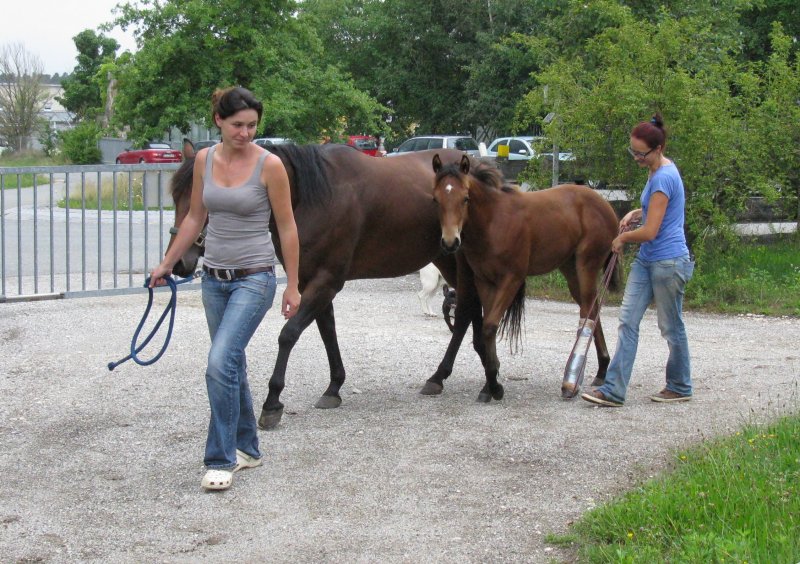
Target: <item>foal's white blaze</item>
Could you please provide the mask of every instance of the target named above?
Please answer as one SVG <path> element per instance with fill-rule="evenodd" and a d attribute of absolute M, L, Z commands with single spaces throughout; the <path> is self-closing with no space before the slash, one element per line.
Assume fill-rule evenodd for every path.
<path fill-rule="evenodd" d="M 452 246 L 454 243 L 460 239 L 460 226 L 454 223 L 454 224 L 448 226 L 442 225 L 442 238 L 445 243 Z M 452 184 L 447 184 L 444 189 L 446 194 L 450 195 L 453 190 Z"/>

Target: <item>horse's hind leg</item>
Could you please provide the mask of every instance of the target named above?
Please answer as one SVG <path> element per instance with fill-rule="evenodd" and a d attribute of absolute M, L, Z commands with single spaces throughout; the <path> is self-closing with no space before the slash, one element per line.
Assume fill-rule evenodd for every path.
<path fill-rule="evenodd" d="M 604 382 L 607 369 L 610 362 L 610 358 L 601 323 L 600 317 L 598 312 L 596 320 L 594 335 L 594 342 L 598 360 L 598 371 L 591 385 L 594 386 L 601 386 Z"/>
<path fill-rule="evenodd" d="M 575 302 L 580 306 L 580 318 L 592 318 L 595 322 L 595 329 L 593 335 L 598 364 L 598 370 L 591 385 L 598 386 L 603 384 L 610 359 L 600 319 L 598 306 L 595 302 L 597 291 L 596 283 L 601 266 L 593 267 L 576 267 L 573 263 L 560 268 L 567 281 L 569 290 Z"/>
<path fill-rule="evenodd" d="M 327 355 L 330 368 L 330 385 L 315 404 L 316 408 L 325 409 L 338 408 L 341 404 L 340 390 L 345 380 L 345 370 L 341 356 L 336 331 L 333 303 L 332 302 L 317 316 L 316 321 Z"/>

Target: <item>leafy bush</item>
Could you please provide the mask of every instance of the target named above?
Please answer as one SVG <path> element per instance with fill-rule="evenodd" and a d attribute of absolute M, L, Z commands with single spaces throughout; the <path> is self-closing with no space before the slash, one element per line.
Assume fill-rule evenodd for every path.
<path fill-rule="evenodd" d="M 96 123 L 89 121 L 81 123 L 72 130 L 61 132 L 59 136 L 63 144 L 65 156 L 74 164 L 98 164 L 102 162 L 102 155 L 98 145 L 102 130 Z"/>

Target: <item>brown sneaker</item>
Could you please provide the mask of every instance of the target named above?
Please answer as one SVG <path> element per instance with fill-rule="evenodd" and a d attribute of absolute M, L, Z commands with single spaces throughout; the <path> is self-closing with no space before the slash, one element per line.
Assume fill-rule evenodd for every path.
<path fill-rule="evenodd" d="M 622 403 L 614 401 L 607 397 L 601 392 L 598 390 L 592 390 L 592 391 L 584 393 L 581 396 L 582 399 L 591 403 L 605 407 L 621 407 L 624 405 Z"/>
<path fill-rule="evenodd" d="M 655 402 L 667 403 L 668 402 L 685 402 L 691 400 L 691 395 L 684 395 L 676 393 L 665 388 L 656 394 L 650 396 L 650 399 Z"/>

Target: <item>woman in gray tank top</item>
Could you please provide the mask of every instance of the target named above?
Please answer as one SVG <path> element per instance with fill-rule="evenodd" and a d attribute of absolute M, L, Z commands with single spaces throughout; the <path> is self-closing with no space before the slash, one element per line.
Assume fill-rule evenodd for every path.
<path fill-rule="evenodd" d="M 288 319 L 296 313 L 301 301 L 298 284 L 299 242 L 292 209 L 288 176 L 281 159 L 252 143 L 262 112 L 262 105 L 247 89 L 235 87 L 217 91 L 212 97 L 213 118 L 221 133 L 222 143 L 196 153 L 190 210 L 165 258 L 151 273 L 151 286 L 163 284 L 163 277 L 171 275 L 173 267 L 195 241 L 208 220 L 202 289 L 203 302 L 211 339 L 206 378 L 211 413 L 204 459 L 207 471 L 200 484 L 207 490 L 224 490 L 231 486 L 234 471 L 261 465 L 256 421 L 246 371 L 245 348 L 273 301 L 276 289 L 274 266 L 276 257 L 268 225 L 273 213 L 280 238 L 287 280 L 281 307 L 282 314 Z"/>

